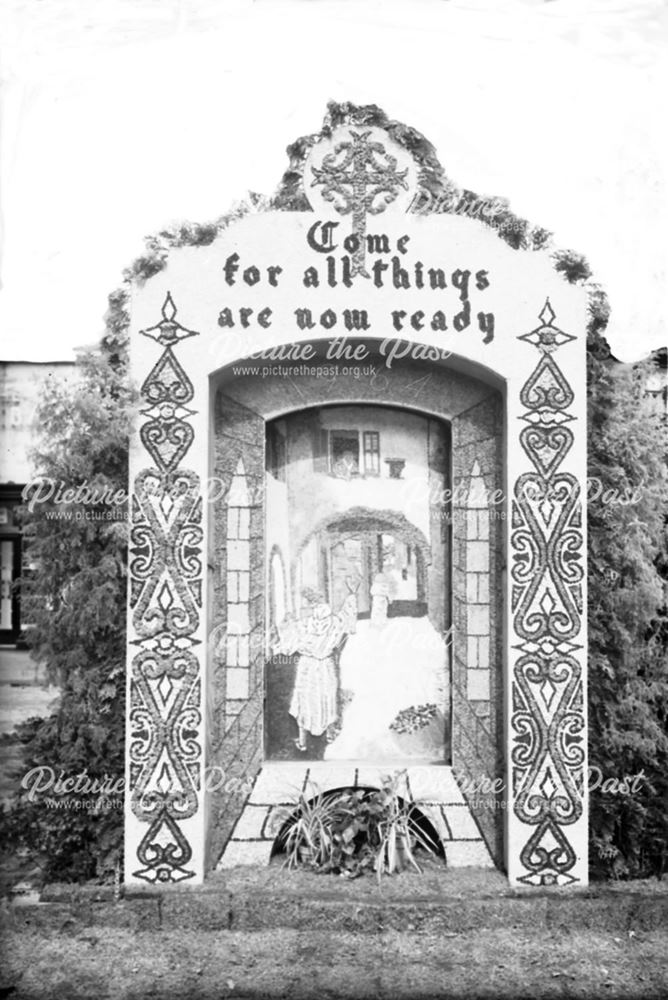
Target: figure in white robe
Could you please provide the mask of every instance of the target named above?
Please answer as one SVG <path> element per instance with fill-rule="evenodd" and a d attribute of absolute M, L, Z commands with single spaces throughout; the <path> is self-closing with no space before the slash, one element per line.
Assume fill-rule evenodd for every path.
<path fill-rule="evenodd" d="M 319 603 L 305 621 L 286 622 L 278 628 L 279 640 L 276 652 L 299 654 L 296 670 L 295 682 L 289 712 L 297 721 L 299 736 L 295 746 L 302 752 L 306 751 L 306 733 L 321 737 L 337 720 L 338 706 L 338 684 L 334 653 L 345 635 L 353 631 L 357 616 L 356 595 L 350 592 L 338 614 L 333 614 L 329 604 Z"/>

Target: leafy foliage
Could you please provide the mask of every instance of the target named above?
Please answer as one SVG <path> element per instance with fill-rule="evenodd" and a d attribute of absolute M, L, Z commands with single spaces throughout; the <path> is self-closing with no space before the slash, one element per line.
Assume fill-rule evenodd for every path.
<path fill-rule="evenodd" d="M 432 854 L 437 852 L 437 843 L 432 834 L 426 832 L 415 813 L 414 807 L 403 800 L 398 793 L 402 772 L 383 777 L 380 789 L 356 788 L 324 793 L 312 788 L 310 796 L 301 792 L 296 813 L 289 821 L 283 840 L 287 867 L 294 868 L 304 865 L 315 871 L 355 877 L 374 870 L 380 880 L 384 873 L 391 874 L 409 867 L 421 872 L 414 853 L 418 847 Z"/>
<path fill-rule="evenodd" d="M 42 482 L 29 486 L 23 513 L 28 566 L 21 585 L 25 620 L 30 623 L 27 638 L 34 658 L 44 664 L 49 678 L 61 691 L 58 708 L 48 719 L 30 721 L 19 728 L 26 767 L 50 767 L 55 775 L 76 776 L 86 771 L 91 778 L 122 777 L 124 770 L 124 732 L 127 553 L 127 449 L 135 398 L 127 379 L 122 322 L 123 296 L 112 304 L 112 316 L 120 322 L 110 327 L 102 352 L 81 355 L 72 385 L 45 384 L 37 419 L 43 430 L 41 443 L 33 458 Z M 70 802 L 71 808 L 52 808 L 46 802 L 48 790 L 32 799 L 23 794 L 12 819 L 19 842 L 46 858 L 46 878 L 65 880 L 108 876 L 119 860 L 122 837 L 122 808 L 95 809 Z M 76 489 L 88 488 L 88 501 L 76 501 Z"/>
<path fill-rule="evenodd" d="M 645 395 L 647 366 L 640 365 L 631 370 L 614 371 L 594 328 L 588 360 L 590 497 L 588 506 L 589 612 L 589 747 L 592 775 L 590 805 L 591 862 L 594 875 L 641 877 L 664 872 L 668 831 L 668 611 L 666 607 L 666 492 L 667 479 L 665 422 Z M 615 795 L 612 779 L 643 775 L 632 792 Z"/>
<path fill-rule="evenodd" d="M 296 814 L 290 822 L 284 835 L 283 844 L 286 854 L 285 865 L 292 870 L 305 863 L 317 869 L 325 865 L 330 857 L 333 845 L 333 835 L 332 828 L 336 813 L 336 804 L 333 798 L 311 786 L 310 795 L 300 791 Z"/>

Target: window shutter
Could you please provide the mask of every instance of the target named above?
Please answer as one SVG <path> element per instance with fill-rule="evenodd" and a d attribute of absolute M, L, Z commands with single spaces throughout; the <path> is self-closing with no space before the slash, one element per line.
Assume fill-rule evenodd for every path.
<path fill-rule="evenodd" d="M 313 447 L 314 463 L 314 472 L 323 474 L 327 474 L 328 470 L 328 452 L 329 448 L 328 431 L 317 425 L 314 429 L 314 443 Z"/>

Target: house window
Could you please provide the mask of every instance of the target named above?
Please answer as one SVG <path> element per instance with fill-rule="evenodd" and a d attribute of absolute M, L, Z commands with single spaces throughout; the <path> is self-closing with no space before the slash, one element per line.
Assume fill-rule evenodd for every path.
<path fill-rule="evenodd" d="M 357 431 L 345 430 L 340 431 L 332 430 L 329 435 L 330 443 L 330 471 L 335 477 L 346 479 L 359 475 L 360 469 L 360 456 L 359 435 Z"/>
<path fill-rule="evenodd" d="M 378 476 L 380 473 L 380 454 L 379 433 L 374 431 L 365 431 L 363 435 L 364 455 L 364 469 L 366 475 Z"/>

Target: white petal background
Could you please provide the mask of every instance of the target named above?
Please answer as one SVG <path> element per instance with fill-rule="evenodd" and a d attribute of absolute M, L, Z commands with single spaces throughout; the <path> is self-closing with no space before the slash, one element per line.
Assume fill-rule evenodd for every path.
<path fill-rule="evenodd" d="M 513 211 L 554 231 L 558 244 L 585 253 L 614 307 L 608 337 L 618 359 L 632 362 L 666 343 L 666 295 L 668 263 L 668 152 L 665 106 L 668 89 L 668 8 L 663 0 L 300 0 L 4 0 L 0 6 L 1 135 L 0 356 L 6 360 L 52 360 L 73 358 L 73 348 L 100 336 L 107 294 L 119 284 L 121 271 L 142 249 L 143 237 L 178 219 L 206 221 L 223 213 L 248 190 L 272 193 L 286 164 L 285 146 L 299 135 L 318 130 L 329 99 L 379 104 L 390 116 L 415 126 L 433 142 L 451 178 L 480 193 L 509 197 Z"/>

